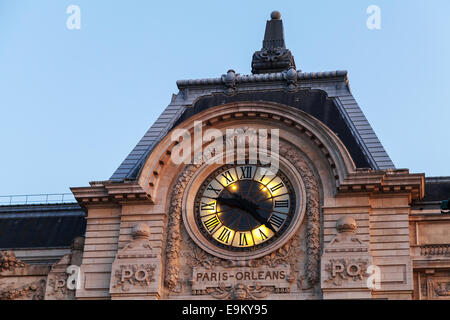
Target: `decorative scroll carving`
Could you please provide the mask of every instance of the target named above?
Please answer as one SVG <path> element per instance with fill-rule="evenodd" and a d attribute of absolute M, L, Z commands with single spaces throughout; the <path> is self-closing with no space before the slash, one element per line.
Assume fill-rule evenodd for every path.
<path fill-rule="evenodd" d="M 26 264 L 16 257 L 13 251 L 0 251 L 0 272 L 6 271 L 10 271 L 17 268 L 24 268 Z"/>
<path fill-rule="evenodd" d="M 284 70 L 288 70 L 290 67 L 295 68 L 294 58 L 292 54 L 289 49 L 278 47 L 272 48 L 263 48 L 259 51 L 257 51 L 253 54 L 252 61 L 252 73 L 254 74 L 274 72 L 280 72 Z"/>
<path fill-rule="evenodd" d="M 45 286 L 46 282 L 43 279 L 29 284 L 23 285 L 17 288 L 11 286 L 4 290 L 0 292 L 0 300 L 13 300 L 17 299 L 26 298 L 34 300 L 42 300 L 44 297 Z"/>

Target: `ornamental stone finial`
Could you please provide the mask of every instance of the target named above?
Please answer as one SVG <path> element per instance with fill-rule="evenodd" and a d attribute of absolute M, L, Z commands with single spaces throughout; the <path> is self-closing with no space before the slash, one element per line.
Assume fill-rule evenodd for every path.
<path fill-rule="evenodd" d="M 133 240 L 142 239 L 147 239 L 150 237 L 151 231 L 150 233 L 150 228 L 147 224 L 143 223 L 139 223 L 133 227 L 131 233 Z"/>
<path fill-rule="evenodd" d="M 338 219 L 336 223 L 336 228 L 339 233 L 348 232 L 352 232 L 352 233 L 356 232 L 357 228 L 357 224 L 355 219 L 351 217 L 342 217 Z"/>
<path fill-rule="evenodd" d="M 286 47 L 284 37 L 283 23 L 281 19 L 281 14 L 277 11 L 273 11 L 271 14 L 271 20 L 266 21 L 266 26 L 262 49 L 254 53 L 252 59 L 252 73 L 254 74 L 275 73 L 289 70 L 290 67 L 296 69 L 293 55 Z"/>
<path fill-rule="evenodd" d="M 277 20 L 281 19 L 281 15 L 280 12 L 275 10 L 275 12 L 274 10 L 271 14 L 271 19 L 273 20 Z"/>

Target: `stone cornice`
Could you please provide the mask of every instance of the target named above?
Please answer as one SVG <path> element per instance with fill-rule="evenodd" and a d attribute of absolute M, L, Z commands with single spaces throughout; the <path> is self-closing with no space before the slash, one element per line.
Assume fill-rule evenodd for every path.
<path fill-rule="evenodd" d="M 119 204 L 130 201 L 147 202 L 153 203 L 151 198 L 136 181 L 129 181 L 121 183 L 113 183 L 109 181 L 104 181 L 102 182 L 91 182 L 89 187 L 74 187 L 70 189 L 81 206 L 94 205 L 102 205 L 114 203 Z"/>
<path fill-rule="evenodd" d="M 358 170 L 355 172 L 348 174 L 345 179 L 338 188 L 338 195 L 346 195 L 349 193 L 366 193 L 368 192 L 373 194 L 402 193 L 406 193 L 410 194 L 410 201 L 414 199 L 421 199 L 424 197 L 425 189 L 425 174 L 410 174 L 408 169 L 377 170 L 368 170 Z"/>

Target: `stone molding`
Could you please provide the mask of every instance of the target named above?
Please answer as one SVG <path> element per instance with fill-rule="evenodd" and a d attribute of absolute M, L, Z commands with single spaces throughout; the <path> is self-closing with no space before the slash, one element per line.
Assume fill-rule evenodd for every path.
<path fill-rule="evenodd" d="M 372 169 L 359 169 L 354 172 L 350 172 L 345 178 L 343 182 L 338 187 L 338 194 L 343 195 L 353 193 L 388 194 L 403 193 L 409 194 L 409 201 L 423 198 L 425 194 L 425 174 L 412 174 L 406 169 L 370 170 Z"/>
<path fill-rule="evenodd" d="M 282 72 L 270 73 L 254 74 L 244 75 L 236 74 L 234 81 L 236 85 L 241 85 L 253 83 L 265 83 L 263 82 L 272 83 L 286 80 L 285 79 L 286 70 Z M 296 80 L 299 81 L 305 80 L 334 79 L 338 78 L 342 79 L 346 82 L 348 81 L 347 76 L 347 71 L 342 70 L 323 72 L 303 72 L 300 70 L 296 70 Z M 217 78 L 192 79 L 190 80 L 178 80 L 176 83 L 180 90 L 192 87 L 206 86 L 210 85 L 211 86 L 225 85 L 225 80 L 222 76 Z"/>
<path fill-rule="evenodd" d="M 106 205 L 117 204 L 119 205 L 126 201 L 129 202 L 135 202 L 144 203 L 146 202 L 153 203 L 151 198 L 138 183 L 130 181 L 121 183 L 115 183 L 108 181 L 100 181 L 98 182 L 91 182 L 91 187 L 74 187 L 70 188 L 76 199 L 82 207 L 96 205 Z"/>

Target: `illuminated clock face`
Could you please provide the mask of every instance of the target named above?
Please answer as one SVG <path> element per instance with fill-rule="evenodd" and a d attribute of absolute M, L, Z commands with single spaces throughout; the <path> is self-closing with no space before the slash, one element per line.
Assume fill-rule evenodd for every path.
<path fill-rule="evenodd" d="M 276 174 L 271 173 L 266 167 L 255 165 L 238 165 L 232 166 L 228 165 L 217 170 L 208 176 L 198 191 L 195 200 L 195 219 L 200 230 L 211 243 L 222 248 L 233 251 L 252 251 L 272 243 L 284 233 L 292 221 L 296 207 L 294 190 L 288 178 L 279 169 Z"/>

